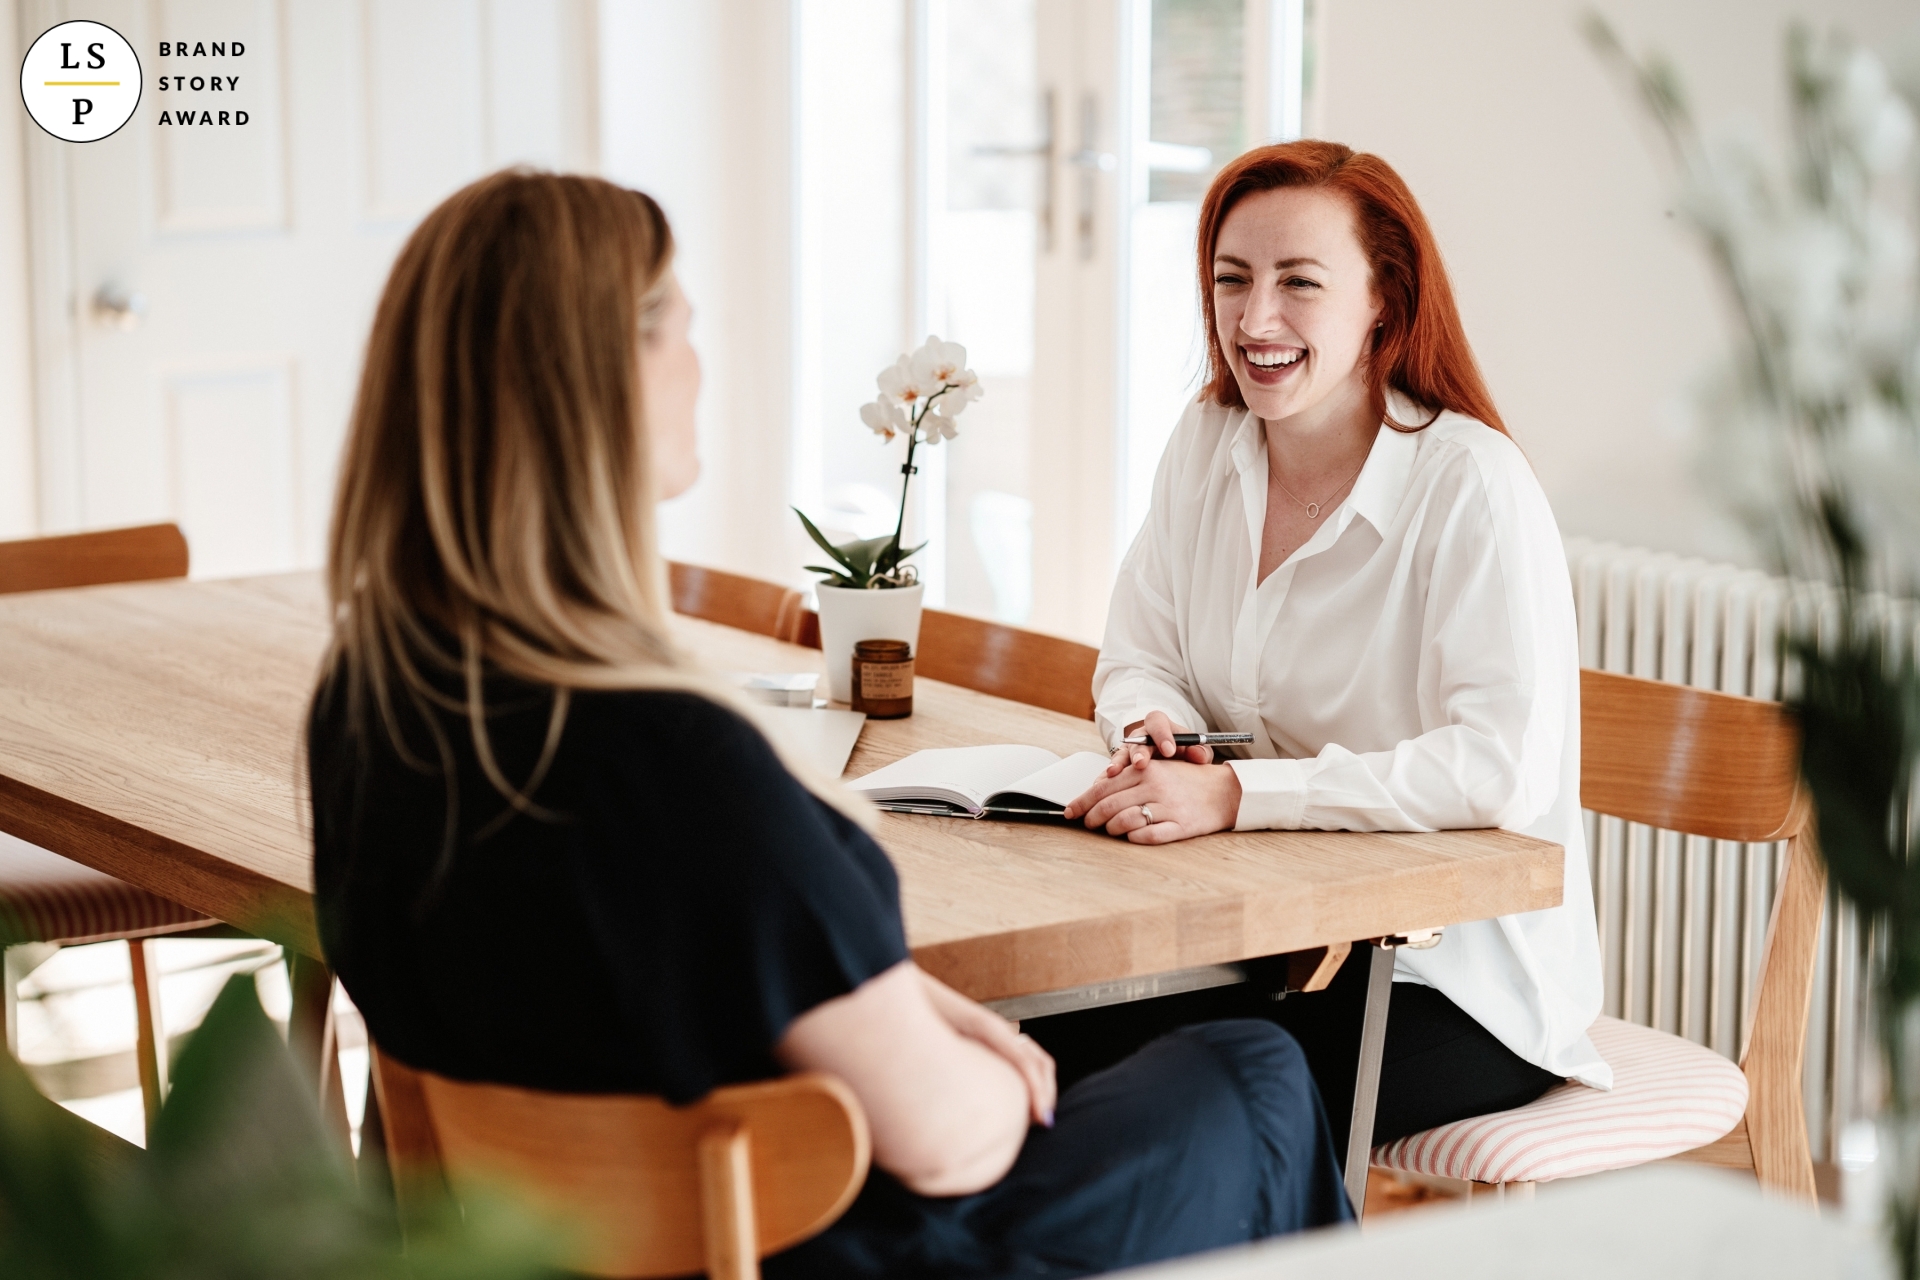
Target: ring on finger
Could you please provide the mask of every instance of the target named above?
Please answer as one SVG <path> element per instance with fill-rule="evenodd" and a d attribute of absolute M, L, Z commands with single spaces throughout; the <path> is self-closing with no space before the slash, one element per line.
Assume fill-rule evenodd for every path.
<path fill-rule="evenodd" d="M 1149 825 L 1155 822 L 1150 805 L 1142 805 L 1141 810 L 1142 816 Z"/>

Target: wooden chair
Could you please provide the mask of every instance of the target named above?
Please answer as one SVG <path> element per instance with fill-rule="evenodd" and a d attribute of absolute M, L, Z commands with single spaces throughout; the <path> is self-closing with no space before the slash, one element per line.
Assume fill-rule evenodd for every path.
<path fill-rule="evenodd" d="M 1810 800 L 1798 780 L 1798 732 L 1781 704 L 1591 670 L 1581 671 L 1582 806 L 1631 822 L 1719 840 L 1788 843 L 1786 866 L 1774 904 L 1751 1022 L 1738 1069 L 1711 1050 L 1665 1033 L 1602 1016 L 1589 1033 L 1616 1073 L 1611 1093 L 1568 1082 L 1525 1107 L 1444 1126 L 1373 1149 L 1374 1166 L 1507 1188 L 1670 1158 L 1751 1171 L 1763 1186 L 1812 1204 L 1815 1186 L 1802 1099 L 1802 1067 L 1824 893 L 1824 868 L 1815 846 Z"/>
<path fill-rule="evenodd" d="M 1015 701 L 1091 720 L 1095 711 L 1092 683 L 1099 650 L 1073 641 L 965 615 L 930 609 L 923 612 L 915 669 L 916 674 Z"/>
<path fill-rule="evenodd" d="M 713 569 L 676 562 L 668 562 L 673 609 L 678 613 L 795 643 L 801 642 L 800 632 L 806 614 L 804 593 L 773 583 Z M 812 647 L 819 647 L 816 618 Z"/>
<path fill-rule="evenodd" d="M 177 525 L 169 523 L 131 528 L 0 542 L 0 594 L 103 584 L 185 577 L 188 571 L 188 544 Z"/>
<path fill-rule="evenodd" d="M 821 1232 L 843 1213 L 864 1184 L 871 1155 L 864 1111 L 839 1079 L 815 1072 L 717 1090 L 691 1106 L 673 1107 L 653 1096 L 563 1094 L 457 1081 L 407 1067 L 375 1047 L 374 1076 L 403 1224 L 449 1186 L 455 1197 L 504 1188 L 523 1194 L 531 1206 L 584 1231 L 571 1265 L 597 1277 L 665 1277 L 704 1271 L 715 1280 L 746 1280 L 759 1275 L 758 1259 Z"/>
<path fill-rule="evenodd" d="M 159 974 L 146 942 L 153 937 L 213 926 L 218 923 L 188 908 L 11 837 L 0 835 L 0 913 L 5 915 L 11 944 L 4 956 L 4 996 L 8 1050 L 17 1055 L 17 990 L 19 982 L 63 946 L 125 939 L 129 945 L 137 1023 L 136 1060 L 150 1133 L 166 1089 L 167 1051 L 159 1004 Z M 0 543 L 0 594 L 185 576 L 188 570 L 188 545 L 176 524 L 158 525 Z"/>

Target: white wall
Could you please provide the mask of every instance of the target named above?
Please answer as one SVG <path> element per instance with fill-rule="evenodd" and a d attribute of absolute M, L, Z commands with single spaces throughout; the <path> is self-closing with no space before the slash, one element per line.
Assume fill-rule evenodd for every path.
<path fill-rule="evenodd" d="M 779 578 L 801 550 L 787 543 L 801 532 L 787 508 L 791 397 L 792 243 L 789 6 L 781 0 L 603 0 L 601 14 L 602 173 L 654 195 L 672 220 L 679 248 L 678 271 L 695 309 L 693 336 L 706 372 L 699 410 L 703 475 L 692 492 L 661 510 L 662 547 L 670 557 Z"/>
<path fill-rule="evenodd" d="M 33 127 L 14 94 L 9 112 L 0 121 L 0 539 L 28 536 L 38 531 L 30 339 L 25 177 L 22 130 Z M 0 67 L 15 69 L 21 56 L 16 0 L 0 0 Z"/>
<path fill-rule="evenodd" d="M 1777 131 L 1784 116 L 1782 36 L 1793 14 L 1882 43 L 1912 28 L 1920 13 L 1911 0 L 1505 0 L 1323 0 L 1317 133 L 1383 156 L 1400 171 L 1424 206 L 1447 256 L 1466 324 L 1503 414 L 1540 473 L 1565 531 L 1721 558 L 1747 559 L 1738 535 L 1717 515 L 1697 476 L 1681 410 L 1688 390 L 1729 342 L 1719 296 L 1700 252 L 1668 213 L 1666 177 L 1654 135 L 1617 81 L 1605 73 L 1576 27 L 1581 12 L 1597 6 L 1636 51 L 1655 46 L 1677 61 L 1699 117 L 1708 122 L 1742 116 Z"/>

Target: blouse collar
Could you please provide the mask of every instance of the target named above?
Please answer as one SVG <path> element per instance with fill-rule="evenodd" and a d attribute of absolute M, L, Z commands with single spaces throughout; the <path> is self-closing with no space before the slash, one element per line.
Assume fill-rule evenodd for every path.
<path fill-rule="evenodd" d="M 1400 431 L 1383 422 L 1352 490 L 1348 505 L 1353 513 L 1365 519 L 1383 535 L 1405 498 L 1419 449 L 1419 432 Z M 1262 421 L 1245 407 L 1231 411 L 1237 418 L 1229 453 L 1237 470 L 1243 474 L 1256 466 L 1265 471 L 1265 437 Z M 1400 393 L 1389 390 L 1386 416 L 1393 421 L 1424 423 L 1436 416 Z"/>

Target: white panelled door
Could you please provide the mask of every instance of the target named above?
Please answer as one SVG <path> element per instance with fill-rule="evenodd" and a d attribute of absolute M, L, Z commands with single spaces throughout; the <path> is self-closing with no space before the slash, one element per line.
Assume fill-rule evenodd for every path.
<path fill-rule="evenodd" d="M 25 39 L 70 16 L 109 23 L 135 46 L 150 85 L 133 121 L 111 138 L 80 146 L 37 135 L 29 143 L 41 511 L 46 531 L 178 519 L 187 533 L 196 577 L 268 572 L 319 563 L 338 454 L 375 302 L 392 258 L 408 231 L 433 204 L 464 182 L 509 162 L 588 171 L 597 166 L 594 4 L 585 0 L 90 0 L 82 14 L 52 0 L 21 5 Z"/>

